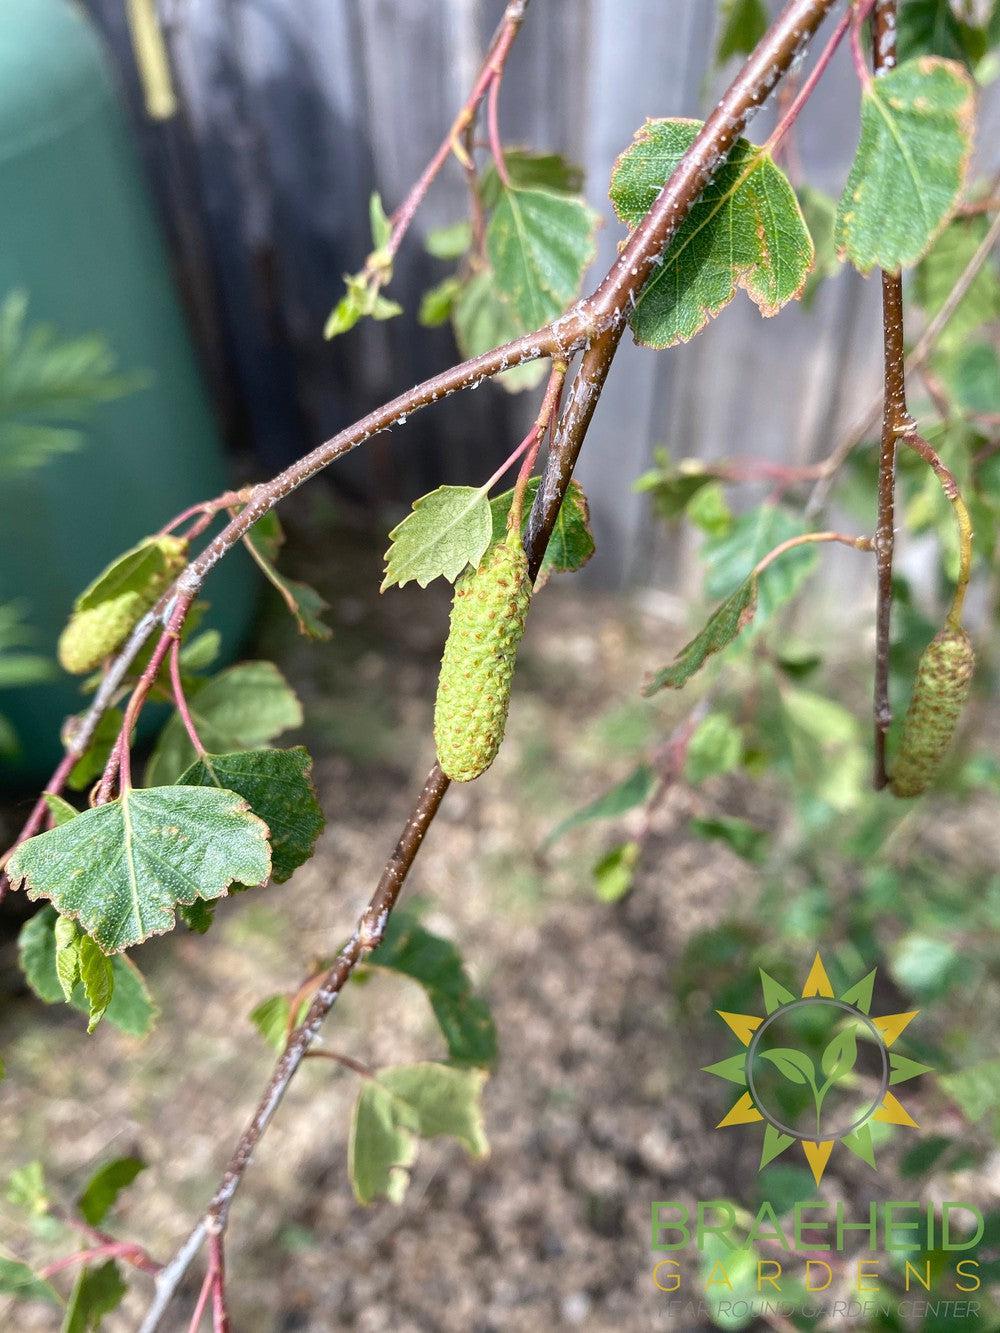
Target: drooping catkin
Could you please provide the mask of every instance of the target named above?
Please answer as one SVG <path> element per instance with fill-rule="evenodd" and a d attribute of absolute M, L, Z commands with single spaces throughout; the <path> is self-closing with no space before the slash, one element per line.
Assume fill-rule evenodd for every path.
<path fill-rule="evenodd" d="M 916 797 L 925 791 L 937 773 L 953 735 L 970 690 L 975 664 L 975 655 L 971 641 L 964 629 L 949 626 L 938 633 L 924 651 L 918 664 L 913 694 L 905 719 L 899 748 L 891 775 L 891 789 L 899 797 Z"/>
<path fill-rule="evenodd" d="M 456 581 L 449 632 L 442 659 L 435 708 L 434 734 L 439 764 L 446 775 L 455 781 L 470 781 L 485 771 L 495 759 L 504 735 L 517 650 L 522 637 L 531 595 L 527 561 L 518 533 L 513 532 L 490 548 L 478 569 L 464 574 Z"/>
<path fill-rule="evenodd" d="M 187 545 L 185 540 L 171 536 L 161 536 L 142 543 L 135 551 L 154 545 L 162 558 L 158 569 L 146 579 L 142 587 L 100 600 L 95 605 L 79 607 L 92 589 L 86 590 L 77 601 L 77 606 L 59 639 L 57 653 L 59 661 L 66 671 L 77 674 L 92 670 L 119 647 L 144 614 L 153 607 L 185 564 Z"/>

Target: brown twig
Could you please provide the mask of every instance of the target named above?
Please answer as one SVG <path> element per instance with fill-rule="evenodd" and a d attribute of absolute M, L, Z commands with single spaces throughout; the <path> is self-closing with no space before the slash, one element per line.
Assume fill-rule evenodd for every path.
<path fill-rule="evenodd" d="M 897 439 L 914 425 L 907 412 L 902 280 L 901 273 L 882 272 L 884 385 L 882 430 L 879 460 L 875 549 L 877 572 L 873 709 L 874 731 L 874 787 L 878 791 L 887 785 L 886 739 L 892 716 L 889 694 L 889 670 L 894 542 L 895 461 Z M 879 77 L 895 65 L 897 0 L 878 0 L 874 13 L 872 29 L 875 75 Z"/>
<path fill-rule="evenodd" d="M 222 1231 L 210 1231 L 208 1240 L 209 1256 L 209 1275 L 211 1279 L 212 1309 L 212 1323 L 213 1333 L 230 1333 L 230 1322 L 228 1314 L 225 1291 L 225 1276 L 224 1243 Z"/>
<path fill-rule="evenodd" d="M 799 115 L 811 96 L 849 28 L 861 22 L 869 13 L 875 0 L 860 0 L 855 8 L 848 7 L 845 11 L 802 85 L 781 116 L 777 124 L 761 150 L 773 157 L 784 139 L 796 122 Z"/>
<path fill-rule="evenodd" d="M 468 172 L 471 165 L 471 154 L 460 144 L 474 123 L 476 115 L 484 97 L 489 93 L 492 99 L 499 86 L 506 60 L 523 21 L 530 0 L 509 0 L 470 93 L 441 144 L 406 198 L 392 216 L 392 230 L 386 248 L 391 259 L 395 256 L 418 208 L 448 157 L 454 152 Z M 501 150 L 497 161 L 502 180 L 506 171 Z"/>
<path fill-rule="evenodd" d="M 181 641 L 178 635 L 172 639 L 169 650 L 169 670 L 174 702 L 190 741 L 200 758 L 206 754 L 206 750 L 198 734 L 184 691 L 180 666 L 180 655 Z"/>
<path fill-rule="evenodd" d="M 530 576 L 535 577 L 627 320 L 628 311 L 677 230 L 743 132 L 751 114 L 760 108 L 837 0 L 791 0 L 730 85 L 593 294 L 544 327 L 442 373 L 404 393 L 338 435 L 253 492 L 247 504 L 181 574 L 170 593 L 148 617 L 141 639 L 135 631 L 126 651 L 135 652 L 172 607 L 167 626 L 175 629 L 176 599 L 192 600 L 207 573 L 263 515 L 322 468 L 396 421 L 454 391 L 543 355 L 563 359 L 583 348 L 582 364 L 568 395 L 529 520 L 525 544 Z M 207 1235 L 220 1235 L 249 1162 L 320 1027 L 357 964 L 378 946 L 407 874 L 450 782 L 434 765 L 375 890 L 352 935 L 321 984 L 302 1023 L 294 1030 L 242 1135 L 204 1217 L 157 1278 L 156 1294 L 141 1327 L 142 1333 L 155 1331 L 177 1285 Z M 108 675 L 127 670 L 118 658 Z M 97 725 L 89 713 L 85 725 Z"/>
<path fill-rule="evenodd" d="M 267 483 L 255 487 L 244 507 L 186 568 L 155 608 L 144 616 L 109 667 L 89 709 L 75 726 L 71 744 L 75 760 L 85 751 L 104 712 L 108 709 L 138 652 L 172 608 L 177 597 L 192 602 L 207 574 L 243 537 L 253 524 L 319 471 L 394 424 L 402 424 L 410 414 L 453 393 L 544 355 L 566 359 L 610 330 L 621 332 L 629 310 L 672 237 L 743 131 L 749 117 L 766 99 L 838 0 L 791 0 L 737 75 L 595 291 L 551 323 L 453 367 L 411 388 L 314 449 Z"/>
<path fill-rule="evenodd" d="M 867 536 L 858 536 L 835 531 L 819 531 L 799 535 L 785 540 L 771 550 L 758 561 L 753 571 L 753 576 L 758 576 L 786 552 L 804 545 L 822 543 L 837 543 L 860 551 L 871 551 L 875 549 L 875 541 Z"/>
<path fill-rule="evenodd" d="M 520 533 L 524 497 L 528 480 L 533 470 L 540 446 L 546 430 L 559 411 L 567 366 L 566 361 L 556 361 L 550 374 L 539 413 L 519 449 L 525 453 L 516 482 L 508 519 L 508 529 Z"/>
<path fill-rule="evenodd" d="M 923 366 L 936 346 L 941 335 L 1000 240 L 1000 214 L 997 215 L 983 240 L 969 261 L 944 304 L 929 323 L 905 361 L 905 376 L 909 375 Z M 866 439 L 877 423 L 884 399 L 880 396 L 871 403 L 857 426 L 850 431 L 821 465 L 822 473 L 811 494 L 806 509 L 807 516 L 814 516 L 824 505 L 834 479 L 854 449 Z"/>
<path fill-rule="evenodd" d="M 112 1237 L 108 1237 L 99 1244 L 71 1254 L 38 1269 L 38 1276 L 47 1280 L 60 1272 L 77 1265 L 109 1258 L 119 1259 L 143 1271 L 153 1274 L 160 1272 L 161 1266 L 151 1258 L 143 1247 L 132 1242 L 116 1240 Z"/>

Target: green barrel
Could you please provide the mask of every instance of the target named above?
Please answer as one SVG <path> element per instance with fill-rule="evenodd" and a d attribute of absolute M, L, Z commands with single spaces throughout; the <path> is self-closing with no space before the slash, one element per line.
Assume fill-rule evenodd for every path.
<path fill-rule="evenodd" d="M 100 331 L 118 356 L 121 371 L 144 374 L 147 387 L 99 407 L 87 421 L 85 446 L 42 466 L 4 478 L 0 514 L 0 602 L 19 601 L 36 632 L 36 649 L 51 655 L 73 598 L 107 561 L 193 502 L 221 493 L 228 485 L 222 450 L 138 160 L 101 45 L 80 7 L 66 0 L 3 0 L 0 4 L 0 300 L 14 288 L 28 293 L 28 322 L 46 322 L 67 336 Z M 0 774 L 7 786 L 42 781 L 59 757 L 59 722 L 84 704 L 77 681 L 64 676 L 50 683 L 0 693 L 0 712 L 12 722 L 21 745 L 16 758 L 0 760 Z M 232 656 L 251 614 L 255 588 L 247 560 L 240 551 L 223 562 L 206 583 L 212 624 L 221 631 L 227 653 Z"/>

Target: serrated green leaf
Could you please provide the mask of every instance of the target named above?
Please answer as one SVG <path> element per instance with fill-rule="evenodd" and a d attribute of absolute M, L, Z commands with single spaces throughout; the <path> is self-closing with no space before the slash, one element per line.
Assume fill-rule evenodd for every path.
<path fill-rule="evenodd" d="M 598 217 L 581 199 L 538 188 L 503 188 L 492 214 L 486 233 L 486 246 L 498 291 L 509 301 L 518 319 L 529 329 L 539 328 L 561 314 L 578 295 L 584 273 L 596 253 L 594 240 Z"/>
<path fill-rule="evenodd" d="M 990 1111 L 995 1111 L 1000 1102 L 1000 1058 L 978 1062 L 952 1074 L 940 1076 L 938 1081 L 944 1090 L 959 1107 L 970 1122 L 975 1123 L 980 1120 Z"/>
<path fill-rule="evenodd" d="M 67 917 L 59 916 L 54 924 L 55 957 L 55 966 L 56 974 L 64 999 L 70 1003 L 75 986 L 80 979 L 81 964 L 79 947 L 83 935 L 76 922 Z"/>
<path fill-rule="evenodd" d="M 574 572 L 586 564 L 596 549 L 590 526 L 589 506 L 581 485 L 574 479 L 570 483 L 556 519 L 536 581 L 536 587 L 553 572 Z M 507 522 L 514 493 L 513 488 L 490 500 L 492 519 L 492 542 L 502 540 L 507 531 Z M 522 513 L 522 539 L 526 533 L 530 518 L 530 513 L 541 479 L 533 476 L 527 483 Z"/>
<path fill-rule="evenodd" d="M 324 327 L 324 338 L 328 340 L 351 329 L 363 317 L 368 316 L 380 321 L 402 314 L 402 307 L 397 303 L 382 296 L 379 289 L 392 279 L 392 262 L 386 252 L 378 250 L 368 257 L 368 265 L 372 267 L 354 275 L 345 275 L 346 292 L 331 312 Z"/>
<path fill-rule="evenodd" d="M 415 580 L 421 588 L 439 576 L 452 582 L 469 566 L 477 568 L 491 540 L 492 528 L 490 504 L 483 489 L 466 486 L 442 486 L 413 502 L 412 512 L 389 533 L 390 545 L 386 553 L 386 570 L 380 591 Z"/>
<path fill-rule="evenodd" d="M 268 997 L 257 1005 L 249 1015 L 250 1020 L 267 1043 L 279 1051 L 284 1048 L 289 1027 L 294 1027 L 303 1020 L 310 1006 L 311 996 L 301 1001 L 293 1023 L 289 1023 L 291 1000 L 285 993 Z"/>
<path fill-rule="evenodd" d="M 212 788 L 162 787 L 126 790 L 116 801 L 85 811 L 68 824 L 33 837 L 18 847 L 7 865 L 12 884 L 24 884 L 30 899 L 49 898 L 61 914 L 74 916 L 106 953 L 116 953 L 151 936 L 173 929 L 177 904 L 223 897 L 232 883 L 261 884 L 269 878 L 271 865 L 266 826 L 237 794 Z"/>
<path fill-rule="evenodd" d="M 723 0 L 720 16 L 721 24 L 716 53 L 716 62 L 722 64 L 735 55 L 747 55 L 754 49 L 768 27 L 768 14 L 762 0 Z"/>
<path fill-rule="evenodd" d="M 80 938 L 78 946 L 79 975 L 89 1007 L 87 1033 L 92 1033 L 100 1022 L 109 1006 L 113 994 L 114 976 L 112 961 L 101 950 L 92 938 L 85 935 Z"/>
<path fill-rule="evenodd" d="M 217 674 L 188 695 L 189 708 L 202 743 L 209 752 L 220 754 L 258 748 L 270 742 L 283 732 L 301 725 L 303 718 L 301 703 L 277 667 L 266 661 L 242 663 Z M 166 785 L 174 782 L 195 761 L 196 755 L 179 716 L 175 714 L 161 732 L 146 768 L 145 779 L 147 786 Z"/>
<path fill-rule="evenodd" d="M 726 597 L 736 590 L 765 555 L 784 541 L 804 534 L 809 529 L 801 515 L 781 505 L 765 503 L 737 518 L 723 535 L 707 539 L 702 546 L 702 556 L 706 568 L 705 591 L 710 599 Z M 792 597 L 817 564 L 818 557 L 815 546 L 807 544 L 790 550 L 760 575 L 757 581 L 757 612 L 754 624 L 761 625 L 782 605 Z"/>
<path fill-rule="evenodd" d="M 837 211 L 836 238 L 839 253 L 866 274 L 876 267 L 895 272 L 919 261 L 946 223 L 964 184 L 971 150 L 974 109 L 973 86 L 966 72 L 952 62 L 929 56 L 905 62 L 876 79 L 862 91 L 860 143 Z"/>
<path fill-rule="evenodd" d="M 712 817 L 691 817 L 690 828 L 696 835 L 706 840 L 722 841 L 743 859 L 753 863 L 762 863 L 766 858 L 770 835 L 742 818 L 720 815 Z"/>
<path fill-rule="evenodd" d="M 364 312 L 363 306 L 356 293 L 349 289 L 340 299 L 332 310 L 324 326 L 323 333 L 324 340 L 328 340 L 347 332 L 355 326 L 363 316 Z"/>
<path fill-rule="evenodd" d="M 780 709 L 772 737 L 782 750 L 783 765 L 788 776 L 811 808 L 821 804 L 832 810 L 847 810 L 856 805 L 864 795 L 867 763 L 863 748 L 860 743 L 858 722 L 854 715 L 833 700 L 802 688 L 785 685 L 780 693 Z"/>
<path fill-rule="evenodd" d="M 673 662 L 655 674 L 643 689 L 643 695 L 648 697 L 664 688 L 680 689 L 703 666 L 708 657 L 728 646 L 753 619 L 756 611 L 757 581 L 755 577 L 749 577 L 716 609 L 700 633 L 680 650 Z"/>
<path fill-rule="evenodd" d="M 935 55 L 962 62 L 972 68 L 983 57 L 990 43 L 989 37 L 982 30 L 985 24 L 973 24 L 961 20 L 955 12 L 951 0 L 902 0 L 897 17 L 897 56 L 900 61 L 923 55 Z"/>
<path fill-rule="evenodd" d="M 916 270 L 912 290 L 914 299 L 931 318 L 945 303 L 986 235 L 988 223 L 983 217 L 954 218 L 937 239 Z M 984 325 L 1000 319 L 1000 278 L 995 261 L 988 261 L 977 274 L 968 291 L 939 335 L 937 347 L 945 353 L 953 353 L 961 349 L 969 337 Z"/>
<path fill-rule="evenodd" d="M 92 334 L 66 339 L 48 325 L 27 325 L 28 296 L 22 291 L 13 291 L 0 302 L 0 477 L 43 465 L 53 457 L 79 448 L 85 439 L 82 428 L 97 404 L 117 398 L 142 386 L 142 377 L 120 375 L 116 370 L 116 358 L 104 336 Z"/>
<path fill-rule="evenodd" d="M 687 746 L 684 768 L 684 778 L 688 783 L 695 785 L 712 777 L 732 771 L 740 763 L 743 747 L 742 731 L 723 713 L 711 713 L 700 722 L 691 736 Z"/>
<path fill-rule="evenodd" d="M 462 257 L 470 248 L 472 241 L 472 226 L 466 219 L 431 230 L 424 236 L 424 245 L 429 255 L 442 260 L 456 260 Z"/>
<path fill-rule="evenodd" d="M 21 1300 L 36 1300 L 58 1305 L 62 1304 L 61 1298 L 53 1286 L 46 1280 L 36 1275 L 30 1267 L 22 1262 L 0 1257 L 0 1293 Z"/>
<path fill-rule="evenodd" d="M 1000 356 L 993 344 L 983 342 L 968 344 L 948 360 L 943 372 L 947 388 L 955 404 L 962 412 L 987 415 L 1000 412 Z"/>
<path fill-rule="evenodd" d="M 215 914 L 215 903 L 207 903 L 199 900 L 192 904 L 179 906 L 178 914 L 190 931 L 201 935 L 207 933 L 213 923 Z M 239 887 L 235 885 L 233 892 Z"/>
<path fill-rule="evenodd" d="M 455 275 L 451 275 L 423 293 L 418 314 L 418 322 L 425 327 L 437 327 L 444 324 L 451 318 L 454 306 L 462 287 L 462 281 Z"/>
<path fill-rule="evenodd" d="M 142 974 L 132 960 L 122 955 L 116 955 L 112 960 L 114 972 L 114 987 L 111 1001 L 105 1015 L 106 1020 L 121 1031 L 138 1038 L 145 1037 L 152 1029 L 159 1014 L 159 1010 L 153 999 Z M 75 994 L 73 1002 L 77 1008 L 77 999 Z"/>
<path fill-rule="evenodd" d="M 19 961 L 26 980 L 33 992 L 46 1003 L 61 1002 L 63 997 L 55 969 L 55 949 L 54 928 L 59 916 L 53 907 L 47 906 L 33 916 L 22 928 L 18 939 Z M 138 1037 L 146 1036 L 154 1024 L 158 1011 L 141 974 L 129 958 L 119 954 L 113 957 L 114 985 L 112 997 L 105 1015 L 108 1022 L 130 1035 Z M 89 1015 L 90 1007 L 82 986 L 78 982 L 71 999 L 73 1007 Z"/>
<path fill-rule="evenodd" d="M 76 817 L 79 811 L 63 798 L 51 792 L 43 792 L 42 796 L 45 802 L 54 826 L 63 824 Z"/>
<path fill-rule="evenodd" d="M 583 169 L 558 154 L 516 148 L 503 151 L 508 180 L 515 189 L 541 189 L 560 194 L 578 195 L 582 189 L 584 177 Z M 491 161 L 483 173 L 481 180 L 481 197 L 486 208 L 495 208 L 504 188 L 495 166 Z"/>
<path fill-rule="evenodd" d="M 313 853 L 316 841 L 326 823 L 311 779 L 312 759 L 303 746 L 286 749 L 262 749 L 217 755 L 207 754 L 198 760 L 177 779 L 179 786 L 216 787 L 235 792 L 246 800 L 253 811 L 268 826 L 272 857 L 272 878 L 279 883 L 285 882 Z"/>
<path fill-rule="evenodd" d="M 36 1159 L 12 1171 L 9 1177 L 5 1194 L 6 1199 L 16 1207 L 22 1209 L 35 1216 L 40 1216 L 48 1211 L 49 1205 L 44 1178 L 44 1170 L 41 1162 Z"/>
<path fill-rule="evenodd" d="M 74 790 L 82 790 L 88 787 L 98 779 L 103 771 L 120 731 L 124 719 L 122 711 L 116 707 L 108 709 L 100 719 L 89 744 L 71 771 L 68 780 L 68 785 Z"/>
<path fill-rule="evenodd" d="M 387 244 L 392 234 L 392 225 L 384 210 L 381 195 L 377 192 L 373 192 L 370 197 L 369 206 L 370 222 L 373 246 L 376 251 L 381 251 Z"/>
<path fill-rule="evenodd" d="M 90 1226 L 99 1227 L 115 1204 L 121 1192 L 131 1184 L 146 1167 L 146 1163 L 141 1159 L 133 1156 L 125 1156 L 106 1163 L 91 1176 L 77 1202 L 80 1213 Z"/>
<path fill-rule="evenodd" d="M 632 888 L 635 870 L 641 851 L 641 845 L 635 841 L 628 841 L 613 848 L 597 861 L 592 870 L 596 895 L 600 901 L 611 904 L 622 899 Z"/>
<path fill-rule="evenodd" d="M 491 271 L 487 269 L 476 273 L 467 281 L 455 302 L 452 317 L 457 344 L 463 357 L 471 358 L 515 339 L 532 328 L 519 320 L 510 302 L 503 297 L 497 288 Z M 549 367 L 548 359 L 539 358 L 522 364 L 497 376 L 496 381 L 506 392 L 515 393 L 535 387 L 546 377 Z"/>
<path fill-rule="evenodd" d="M 491 1068 L 497 1061 L 496 1031 L 488 1005 L 475 993 L 455 944 L 426 930 L 412 914 L 398 911 L 390 917 L 382 943 L 372 956 L 370 965 L 400 973 L 418 982 L 424 989 L 447 1044 L 450 1060 L 458 1065 Z"/>
<path fill-rule="evenodd" d="M 274 562 L 284 541 L 284 534 L 276 517 L 272 513 L 252 526 L 246 538 L 258 566 L 280 595 L 295 620 L 300 633 L 313 639 L 325 641 L 331 637 L 333 631 L 322 621 L 322 612 L 328 608 L 328 603 L 309 585 L 286 577 L 276 568 Z"/>
<path fill-rule="evenodd" d="M 658 448 L 655 452 L 656 465 L 645 472 L 633 484 L 633 492 L 650 495 L 660 518 L 668 521 L 683 514 L 693 496 L 703 487 L 712 482 L 714 475 L 701 461 L 694 459 L 683 459 L 674 465 L 666 448 Z"/>
<path fill-rule="evenodd" d="M 381 1195 L 393 1202 L 401 1202 L 409 1182 L 409 1170 L 416 1158 L 419 1138 L 454 1137 L 474 1157 L 484 1156 L 488 1150 L 479 1104 L 486 1075 L 482 1070 L 457 1068 L 436 1063 L 424 1062 L 389 1068 L 364 1081 L 352 1115 L 348 1167 L 355 1194 L 361 1203 L 369 1203 Z"/>
<path fill-rule="evenodd" d="M 733 516 L 726 499 L 722 484 L 716 481 L 711 481 L 706 485 L 698 488 L 685 505 L 685 513 L 690 522 L 709 536 L 718 537 L 730 532 L 733 521 Z"/>
<path fill-rule="evenodd" d="M 763 150 L 741 138 L 678 230 L 634 306 L 629 320 L 637 343 L 660 349 L 690 340 L 743 289 L 767 317 L 801 293 L 813 261 L 813 246 L 794 192 L 785 175 Z M 617 215 L 630 229 L 638 225 L 701 129 L 701 121 L 648 120 L 615 164 L 609 193 Z"/>
<path fill-rule="evenodd" d="M 101 572 L 75 600 L 74 610 L 84 611 L 131 593 L 147 594 L 151 587 L 159 586 L 173 568 L 169 558 L 170 549 L 180 539 L 170 539 L 166 542 L 157 536 L 145 539 L 118 557 Z"/>
<path fill-rule="evenodd" d="M 618 818 L 629 811 L 647 803 L 657 785 L 656 773 L 647 765 L 642 764 L 621 782 L 594 800 L 565 818 L 554 827 L 545 840 L 544 846 L 550 847 L 572 830 L 588 823 L 601 820 Z"/>
<path fill-rule="evenodd" d="M 98 1267 L 83 1266 L 78 1274 L 66 1310 L 61 1333 L 97 1333 L 105 1316 L 117 1309 L 127 1292 L 127 1287 L 114 1260 L 110 1260 Z"/>
<path fill-rule="evenodd" d="M 217 658 L 221 649 L 221 633 L 217 630 L 209 629 L 193 637 L 187 642 L 182 643 L 180 654 L 180 663 L 183 671 L 193 672 L 205 670 L 212 665 Z"/>
<path fill-rule="evenodd" d="M 814 244 L 814 263 L 801 296 L 803 306 L 808 309 L 812 304 L 819 287 L 823 281 L 839 272 L 840 264 L 835 241 L 835 230 L 837 211 L 837 201 L 832 197 L 804 183 L 796 191 L 804 220 Z"/>

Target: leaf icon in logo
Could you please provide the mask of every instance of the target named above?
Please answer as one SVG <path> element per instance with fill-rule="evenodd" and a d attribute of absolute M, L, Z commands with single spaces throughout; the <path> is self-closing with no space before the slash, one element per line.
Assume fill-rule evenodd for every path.
<path fill-rule="evenodd" d="M 837 1082 L 852 1070 L 857 1058 L 857 1041 L 855 1027 L 853 1023 L 833 1038 L 824 1050 L 821 1060 L 822 1071 L 830 1084 Z"/>
<path fill-rule="evenodd" d="M 813 1086 L 815 1082 L 815 1067 L 809 1055 L 793 1048 L 775 1048 L 760 1052 L 761 1058 L 770 1061 L 788 1081 L 798 1085 L 807 1084 Z"/>

